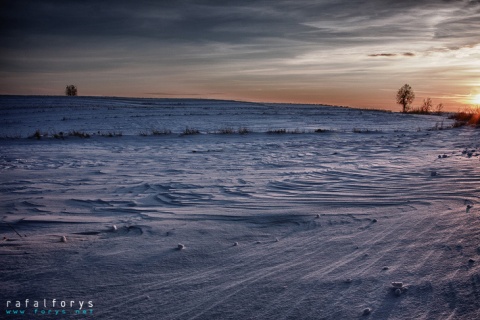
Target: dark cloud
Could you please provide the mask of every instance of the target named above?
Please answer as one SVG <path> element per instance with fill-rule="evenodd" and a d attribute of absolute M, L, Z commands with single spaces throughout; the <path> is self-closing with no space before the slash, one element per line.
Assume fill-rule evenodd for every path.
<path fill-rule="evenodd" d="M 252 1 L 183 0 L 171 1 L 68 1 L 42 1 L 8 0 L 2 2 L 0 13 L 0 35 L 5 46 L 18 48 L 47 47 L 65 48 L 79 41 L 87 46 L 125 46 L 126 42 L 142 45 L 142 41 L 152 41 L 166 45 L 178 43 L 198 44 L 213 43 L 269 45 L 275 40 L 330 46 L 355 45 L 359 43 L 377 43 L 383 39 L 403 38 L 410 39 L 426 35 L 424 21 L 435 15 L 437 9 L 454 9 L 463 14 L 441 22 L 431 30 L 436 38 L 458 39 L 458 33 L 462 33 L 462 38 L 478 41 L 479 18 L 478 7 L 473 1 L 403 1 L 385 0 L 360 1 L 304 0 Z"/>
<path fill-rule="evenodd" d="M 472 10 L 470 1 L 441 2 L 434 4 L 430 1 L 330 1 L 296 0 L 227 2 L 223 1 L 196 1 L 192 0 L 166 1 L 28 1 L 4 1 L 0 15 L 1 21 L 0 35 L 11 45 L 21 45 L 22 40 L 30 44 L 37 37 L 47 36 L 58 46 L 62 40 L 68 42 L 77 41 L 112 42 L 135 38 L 145 38 L 169 42 L 205 42 L 248 43 L 273 38 L 318 42 L 334 40 L 340 43 L 352 41 L 353 38 L 366 37 L 405 36 L 416 31 L 415 26 L 397 21 L 397 17 L 404 15 L 414 15 L 416 10 L 430 10 L 430 14 L 435 14 L 434 9 L 451 7 L 462 8 L 469 4 L 468 10 Z M 472 27 L 478 26 L 478 16 L 469 14 L 467 18 L 459 19 L 445 23 L 444 27 L 437 31 L 437 37 L 454 37 L 456 31 L 465 31 L 466 27 L 473 33 Z"/>
<path fill-rule="evenodd" d="M 411 52 L 405 52 L 400 54 L 394 53 L 380 53 L 370 54 L 367 56 L 372 57 L 395 57 L 400 55 L 403 56 L 407 57 L 411 57 L 415 56 L 415 54 Z"/>
<path fill-rule="evenodd" d="M 393 57 L 397 56 L 397 54 L 387 53 L 380 53 L 376 54 L 370 54 L 367 56 L 374 57 Z"/>

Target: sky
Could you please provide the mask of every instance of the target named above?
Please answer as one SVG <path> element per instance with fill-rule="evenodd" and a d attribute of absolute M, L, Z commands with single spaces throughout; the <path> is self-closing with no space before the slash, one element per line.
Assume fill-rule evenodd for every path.
<path fill-rule="evenodd" d="M 0 94 L 63 95 L 66 85 L 75 84 L 81 96 L 103 96 L 229 99 L 247 101 L 326 104 L 401 111 L 395 97 L 398 89 L 408 83 L 417 95 L 412 107 L 418 107 L 426 97 L 432 98 L 434 105 L 442 102 L 447 110 L 455 111 L 472 104 L 480 104 L 480 0 L 462 0 L 427 1 L 378 0 L 366 1 L 344 0 L 262 0 L 258 1 L 198 0 L 125 1 L 119 0 L 48 1 L 0 0 Z"/>

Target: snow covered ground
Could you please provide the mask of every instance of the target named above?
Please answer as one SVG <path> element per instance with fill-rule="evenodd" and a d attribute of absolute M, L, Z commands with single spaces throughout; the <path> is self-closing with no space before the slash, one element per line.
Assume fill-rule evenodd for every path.
<path fill-rule="evenodd" d="M 211 100 L 145 99 L 77 97 L 28 97 L 0 96 L 0 172 L 1 176 L 0 271 L 0 318 L 12 319 L 216 319 L 480 319 L 480 131 L 470 128 L 447 129 L 452 122 L 443 116 L 425 116 L 308 105 L 262 104 Z M 185 135 L 187 128 L 200 134 Z M 12 315 L 15 310 L 27 315 Z"/>

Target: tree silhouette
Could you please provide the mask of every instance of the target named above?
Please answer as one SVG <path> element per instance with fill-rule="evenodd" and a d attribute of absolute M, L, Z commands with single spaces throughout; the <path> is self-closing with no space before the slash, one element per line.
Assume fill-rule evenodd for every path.
<path fill-rule="evenodd" d="M 415 99 L 415 95 L 410 85 L 406 84 L 405 85 L 401 87 L 397 93 L 397 103 L 402 105 L 403 107 L 403 111 L 404 113 L 408 111 L 409 107 L 409 106 L 413 101 Z"/>
<path fill-rule="evenodd" d="M 75 85 L 67 85 L 65 90 L 65 94 L 68 96 L 77 96 L 77 89 Z"/>
<path fill-rule="evenodd" d="M 423 100 L 423 103 L 420 111 L 423 113 L 427 113 L 427 114 L 431 112 L 433 107 L 433 103 L 431 99 L 432 98 L 427 98 Z"/>
<path fill-rule="evenodd" d="M 444 106 L 443 103 L 439 103 L 436 107 L 436 110 L 438 114 L 441 114 L 443 110 Z"/>

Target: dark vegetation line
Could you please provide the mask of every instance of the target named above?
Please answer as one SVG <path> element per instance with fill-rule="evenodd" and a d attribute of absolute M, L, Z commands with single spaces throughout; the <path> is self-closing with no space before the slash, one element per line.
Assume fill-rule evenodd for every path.
<path fill-rule="evenodd" d="M 472 126 L 478 128 L 480 128 L 480 108 L 477 107 L 477 110 L 473 109 L 460 112 L 454 114 L 449 117 L 449 119 L 452 119 L 456 121 L 453 125 L 454 128 L 465 126 Z"/>
<path fill-rule="evenodd" d="M 57 139 L 64 139 L 68 137 L 74 137 L 87 139 L 92 137 L 96 135 L 104 137 L 120 137 L 123 135 L 122 132 L 97 132 L 97 134 L 92 134 L 81 131 L 72 130 L 66 133 L 62 132 L 55 133 L 43 132 L 38 129 L 31 135 L 27 137 L 31 139 L 35 139 L 39 140 L 43 138 L 49 138 L 49 137 Z"/>
<path fill-rule="evenodd" d="M 213 131 L 207 131 L 203 133 L 198 129 L 190 127 L 186 127 L 181 133 L 174 134 L 171 130 L 167 129 L 159 130 L 155 129 L 138 132 L 138 136 L 144 137 L 153 136 L 167 136 L 176 135 L 181 137 L 185 136 L 205 134 L 210 135 L 244 135 L 256 133 L 245 127 L 234 129 L 229 127 L 223 128 Z M 105 137 L 109 138 L 118 137 L 122 137 L 124 133 L 114 131 L 90 133 L 82 131 L 73 130 L 66 132 L 48 132 L 38 129 L 26 138 L 39 140 L 46 139 L 59 139 L 63 140 L 69 138 L 75 138 L 88 139 L 94 137 Z M 454 124 L 450 126 L 444 126 L 443 121 L 437 122 L 435 126 L 426 130 L 428 131 L 445 130 L 473 124 L 477 126 L 480 114 L 471 115 L 469 114 L 459 113 L 451 116 L 450 118 L 455 120 Z M 314 130 L 296 129 L 290 130 L 283 128 L 277 129 L 269 129 L 263 132 L 255 132 L 257 133 L 271 135 L 285 135 L 308 134 L 317 134 L 333 132 L 349 132 L 345 130 L 338 131 L 319 128 Z M 357 134 L 368 134 L 383 133 L 382 129 L 354 128 L 350 132 Z M 0 138 L 10 140 L 23 138 L 18 135 L 16 136 L 4 136 Z M 416 131 L 422 131 L 420 128 Z"/>

